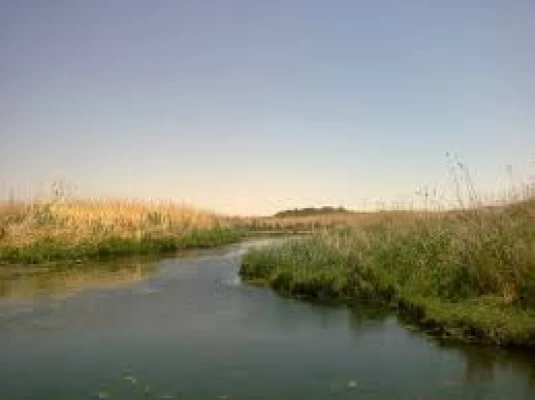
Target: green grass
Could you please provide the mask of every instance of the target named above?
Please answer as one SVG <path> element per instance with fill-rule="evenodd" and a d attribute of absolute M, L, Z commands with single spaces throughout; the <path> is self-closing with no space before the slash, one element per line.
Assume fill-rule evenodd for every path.
<path fill-rule="evenodd" d="M 139 237 L 106 237 L 74 243 L 56 238 L 46 238 L 21 246 L 0 246 L 0 262 L 9 263 L 41 263 L 60 260 L 87 260 L 105 258 L 111 258 L 137 254 L 142 255 L 170 253 L 181 249 L 213 247 L 238 241 L 243 238 L 244 232 L 228 228 L 213 228 L 211 229 L 194 230 L 182 236 L 165 236 L 147 235 Z"/>
<path fill-rule="evenodd" d="M 535 225 L 532 218 L 533 201 L 503 209 L 477 210 L 430 216 L 401 223 L 391 220 L 367 229 L 351 228 L 328 230 L 310 237 L 290 241 L 281 245 L 253 250 L 245 256 L 240 273 L 244 279 L 264 282 L 277 290 L 293 296 L 303 296 L 316 299 L 328 299 L 349 302 L 357 298 L 381 299 L 421 326 L 441 336 L 459 340 L 483 342 L 506 346 L 535 346 Z"/>

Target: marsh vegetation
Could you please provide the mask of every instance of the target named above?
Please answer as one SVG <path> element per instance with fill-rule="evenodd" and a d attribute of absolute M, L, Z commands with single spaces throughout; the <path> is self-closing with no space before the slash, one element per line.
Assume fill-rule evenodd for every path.
<path fill-rule="evenodd" d="M 513 198 L 507 204 L 483 205 L 468 185 L 469 203 L 460 202 L 457 208 L 355 212 L 333 207 L 297 210 L 268 217 L 229 217 L 173 203 L 108 200 L 70 200 L 62 198 L 31 203 L 11 202 L 0 206 L 0 263 L 21 264 L 41 264 L 62 260 L 85 261 L 95 259 L 101 260 L 131 255 L 161 254 L 189 248 L 211 247 L 237 241 L 249 236 L 273 232 L 281 234 L 304 232 L 308 235 L 284 243 L 250 251 L 244 258 L 240 273 L 244 279 L 263 283 L 292 296 L 348 302 L 363 298 L 381 300 L 424 328 L 444 338 L 489 343 L 506 346 L 535 346 L 535 200 L 531 191 L 523 199 Z"/>
<path fill-rule="evenodd" d="M 289 295 L 351 302 L 359 298 L 381 299 L 422 326 L 446 338 L 506 345 L 535 346 L 535 200 L 532 198 L 506 206 L 484 207 L 444 212 L 415 213 L 410 217 L 397 218 L 394 214 L 387 214 L 375 224 L 323 230 L 308 238 L 290 241 L 285 244 L 253 250 L 245 256 L 240 272 L 244 279 L 267 284 Z"/>
<path fill-rule="evenodd" d="M 195 247 L 210 247 L 233 242 L 241 238 L 242 233 L 231 225 L 228 218 L 180 204 L 159 202 L 149 202 L 118 200 L 71 200 L 56 199 L 48 201 L 6 203 L 0 207 L 0 262 L 40 263 L 63 259 L 80 260 L 115 257 L 136 254 L 155 254 L 175 251 L 181 249 Z"/>

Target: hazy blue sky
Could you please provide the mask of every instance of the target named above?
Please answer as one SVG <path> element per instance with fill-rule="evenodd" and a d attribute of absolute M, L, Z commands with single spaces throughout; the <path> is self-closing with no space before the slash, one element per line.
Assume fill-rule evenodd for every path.
<path fill-rule="evenodd" d="M 535 144 L 535 3 L 531 0 L 290 1 L 218 1 L 52 0 L 48 1 L 0 0 L 0 184 L 24 193 L 56 178 L 79 184 L 81 195 L 177 199 L 227 212 L 261 213 L 298 205 L 340 204 L 352 207 L 362 205 L 362 199 L 409 200 L 417 187 L 427 185 L 449 189 L 446 151 L 455 152 L 471 169 L 482 191 L 499 190 L 506 181 L 505 167 L 512 164 L 517 181 L 527 178 Z"/>

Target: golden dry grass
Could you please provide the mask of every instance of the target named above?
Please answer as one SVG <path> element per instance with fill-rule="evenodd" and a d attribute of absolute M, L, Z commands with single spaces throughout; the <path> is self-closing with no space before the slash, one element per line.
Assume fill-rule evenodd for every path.
<path fill-rule="evenodd" d="M 356 212 L 332 213 L 322 215 L 300 216 L 272 217 L 245 218 L 235 222 L 238 224 L 244 224 L 252 229 L 263 230 L 308 231 L 333 227 L 354 226 L 359 226 L 363 227 L 376 225 L 390 220 L 400 222 L 423 218 L 431 213 L 422 211 L 398 211 Z"/>
<path fill-rule="evenodd" d="M 134 237 L 155 233 L 163 235 L 183 235 L 194 230 L 210 229 L 219 226 L 228 226 L 227 218 L 208 211 L 201 210 L 182 204 L 167 202 L 147 202 L 132 200 L 74 200 L 66 201 L 0 204 L 0 242 L 5 245 L 26 245 L 47 238 L 61 239 L 73 243 L 77 243 L 101 237 Z"/>

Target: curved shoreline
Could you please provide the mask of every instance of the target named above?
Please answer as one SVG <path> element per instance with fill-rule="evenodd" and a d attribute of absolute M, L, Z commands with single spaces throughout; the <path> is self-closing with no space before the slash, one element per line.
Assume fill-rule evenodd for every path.
<path fill-rule="evenodd" d="M 526 348 L 530 350 L 535 350 L 535 329 L 527 334 L 523 326 L 527 324 L 535 326 L 535 319 L 529 315 L 516 314 L 508 315 L 508 311 L 516 312 L 512 310 L 505 310 L 498 314 L 494 313 L 490 307 L 469 305 L 461 303 L 452 303 L 442 302 L 432 299 L 423 299 L 419 302 L 405 299 L 390 299 L 378 297 L 326 297 L 318 293 L 315 297 L 309 293 L 293 292 L 284 287 L 275 285 L 267 279 L 259 278 L 247 278 L 242 276 L 243 280 L 249 284 L 268 287 L 280 294 L 301 300 L 326 302 L 350 306 L 360 301 L 365 300 L 379 301 L 381 305 L 386 306 L 395 311 L 397 315 L 424 332 L 440 340 L 445 341 L 515 348 Z M 484 321 L 475 317 L 474 313 L 482 312 L 490 312 L 494 314 Z M 496 332 L 496 326 L 500 325 L 504 329 L 500 332 Z M 519 326 L 519 330 L 513 330 L 515 325 Z"/>
<path fill-rule="evenodd" d="M 50 239 L 45 239 L 22 246 L 0 246 L 0 264 L 40 264 L 55 261 L 75 261 L 79 262 L 102 259 L 111 259 L 134 255 L 150 255 L 167 254 L 186 249 L 209 248 L 237 242 L 245 238 L 245 233 L 239 230 L 223 228 L 214 228 L 216 229 L 199 230 L 180 236 L 164 235 L 160 236 L 120 237 L 113 236 L 93 241 L 85 241 L 77 243 L 70 243 L 66 240 Z"/>
<path fill-rule="evenodd" d="M 446 287 L 451 282 L 455 283 L 459 272 L 455 264 L 426 263 L 426 257 L 434 257 L 442 252 L 442 247 L 420 250 L 417 254 L 413 250 L 423 240 L 432 241 L 429 236 L 397 238 L 385 245 L 380 233 L 374 232 L 332 232 L 317 235 L 306 240 L 285 245 L 252 250 L 244 256 L 239 273 L 244 281 L 271 287 L 278 292 L 293 297 L 315 300 L 340 302 L 350 305 L 360 299 L 378 301 L 395 310 L 398 314 L 423 330 L 445 340 L 485 344 L 504 347 L 521 347 L 535 349 L 535 310 L 521 297 L 511 301 L 496 291 L 489 291 L 478 294 L 477 288 L 469 287 L 470 283 L 463 282 L 465 292 L 457 291 L 458 286 Z M 359 235 L 368 235 L 363 237 L 369 247 L 359 248 L 362 243 Z M 442 293 L 434 288 L 438 281 L 439 287 Z"/>

